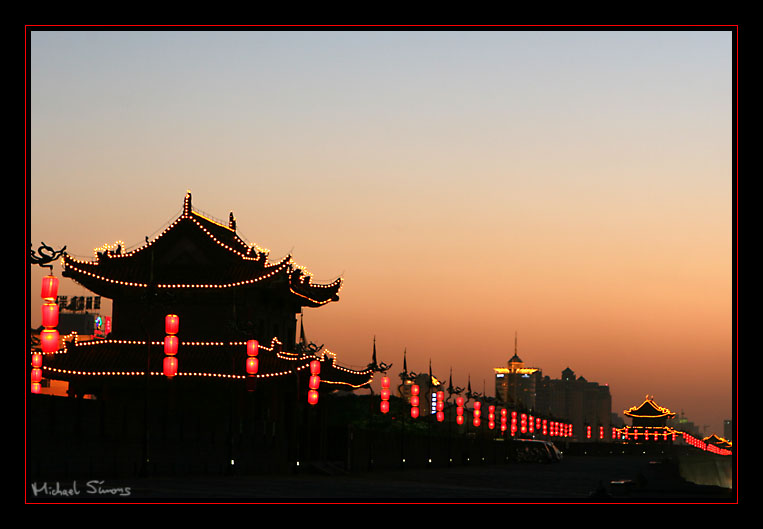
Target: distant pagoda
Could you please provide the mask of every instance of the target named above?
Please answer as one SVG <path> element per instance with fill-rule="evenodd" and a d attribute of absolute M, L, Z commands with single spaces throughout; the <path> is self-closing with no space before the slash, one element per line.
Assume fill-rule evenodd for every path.
<path fill-rule="evenodd" d="M 720 449 L 731 450 L 733 446 L 732 442 L 726 439 L 715 434 L 709 436 L 702 439 L 705 443 L 716 446 Z"/>
<path fill-rule="evenodd" d="M 667 420 L 674 418 L 676 414 L 670 410 L 657 404 L 652 396 L 647 395 L 642 404 L 624 410 L 624 414 L 632 419 L 632 426 L 626 426 L 616 431 L 620 438 L 629 441 L 649 440 L 660 441 L 675 441 L 682 433 L 667 425 Z"/>
<path fill-rule="evenodd" d="M 43 365 L 44 377 L 69 382 L 75 393 L 96 392 L 105 384 L 122 384 L 149 371 L 151 375 L 162 375 L 164 315 L 175 314 L 180 318 L 178 362 L 178 379 L 200 382 L 211 380 L 271 380 L 309 371 L 310 362 L 317 359 L 321 364 L 321 390 L 362 387 L 370 382 L 373 372 L 369 369 L 359 371 L 340 367 L 333 353 L 297 339 L 297 317 L 304 307 L 319 307 L 338 300 L 341 278 L 325 285 L 313 283 L 311 275 L 295 263 L 290 255 L 275 263 L 268 262 L 268 252 L 243 241 L 237 234 L 235 218 L 231 212 L 227 225 L 210 219 L 192 209 L 191 194 L 186 193 L 182 214 L 154 239 L 134 250 L 124 251 L 121 245 L 97 251 L 94 260 L 87 261 L 64 255 L 62 276 L 70 278 L 96 294 L 112 300 L 113 331 L 107 338 L 84 341 L 73 336 L 57 354 L 46 355 Z M 259 370 L 255 376 L 246 374 L 246 341 L 256 339 L 260 343 Z"/>

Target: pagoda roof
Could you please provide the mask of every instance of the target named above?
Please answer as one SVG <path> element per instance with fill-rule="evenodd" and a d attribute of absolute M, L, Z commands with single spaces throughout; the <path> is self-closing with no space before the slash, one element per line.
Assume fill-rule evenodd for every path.
<path fill-rule="evenodd" d="M 655 403 L 652 397 L 647 396 L 641 405 L 632 407 L 624 412 L 625 416 L 640 418 L 660 418 L 662 417 L 671 418 L 675 417 L 675 413 L 668 409 L 660 406 Z"/>
<path fill-rule="evenodd" d="M 719 447 L 728 449 L 732 448 L 732 443 L 726 439 L 719 436 L 714 434 L 703 439 L 704 442 L 712 444 Z"/>
<path fill-rule="evenodd" d="M 205 289 L 222 289 L 267 287 L 280 289 L 301 306 L 317 307 L 338 299 L 338 293 L 343 282 L 339 278 L 328 284 L 313 283 L 310 273 L 296 264 L 290 255 L 275 263 L 267 262 L 268 252 L 255 245 L 249 245 L 238 236 L 232 215 L 228 226 L 211 219 L 192 209 L 190 192 L 184 199 L 183 213 L 152 241 L 146 240 L 146 244 L 128 252 L 122 252 L 122 245 L 97 251 L 94 261 L 80 260 L 66 254 L 62 258 L 63 276 L 71 278 L 97 294 L 113 299 L 123 296 L 137 295 L 150 289 L 175 292 Z"/>
<path fill-rule="evenodd" d="M 150 360 L 151 374 L 162 376 L 163 341 L 148 342 L 136 340 L 80 340 L 75 334 L 67 338 L 63 348 L 55 353 L 44 354 L 42 365 L 43 376 L 50 379 L 71 381 L 87 378 L 122 378 L 134 376 L 145 377 L 147 364 Z M 321 363 L 320 375 L 322 384 L 358 388 L 370 383 L 373 376 L 373 370 L 354 370 L 338 365 L 334 354 L 324 348 L 321 352 L 301 354 L 283 352 L 277 339 L 272 340 L 270 347 L 259 345 L 259 372 L 252 377 L 260 380 L 277 378 L 308 370 L 311 361 L 318 359 Z M 250 376 L 245 373 L 246 342 L 198 342 L 184 343 L 181 340 L 177 355 L 179 367 L 177 376 L 198 378 L 245 379 Z"/>

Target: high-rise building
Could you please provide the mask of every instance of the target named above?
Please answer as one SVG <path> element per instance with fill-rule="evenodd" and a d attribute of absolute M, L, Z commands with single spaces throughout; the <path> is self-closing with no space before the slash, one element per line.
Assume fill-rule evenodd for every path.
<path fill-rule="evenodd" d="M 509 360 L 506 367 L 494 368 L 495 380 L 495 392 L 496 398 L 507 405 L 521 409 L 532 410 L 536 407 L 537 388 L 542 376 L 541 369 L 533 367 L 525 367 L 524 363 L 518 355 L 517 346 L 517 338 L 515 334 L 515 349 L 514 354 Z"/>
<path fill-rule="evenodd" d="M 575 436 L 580 440 L 590 439 L 595 440 L 605 440 L 612 437 L 610 432 L 612 424 L 611 395 L 608 386 L 589 381 L 581 376 L 577 377 L 572 369 L 568 367 L 562 373 L 560 379 L 552 379 L 547 376 L 542 378 L 537 389 L 536 412 L 565 418 L 572 423 Z"/>

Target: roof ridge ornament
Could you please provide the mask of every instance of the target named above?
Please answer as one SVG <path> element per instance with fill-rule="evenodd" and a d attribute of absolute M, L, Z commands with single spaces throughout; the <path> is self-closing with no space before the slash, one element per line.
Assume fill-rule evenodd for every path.
<path fill-rule="evenodd" d="M 36 253 L 32 247 L 32 243 L 30 243 L 30 260 L 32 264 L 36 264 L 42 267 L 47 267 L 52 271 L 54 266 L 49 263 L 56 261 L 65 254 L 66 246 L 65 246 L 59 250 L 55 250 L 41 241 L 41 245 Z"/>

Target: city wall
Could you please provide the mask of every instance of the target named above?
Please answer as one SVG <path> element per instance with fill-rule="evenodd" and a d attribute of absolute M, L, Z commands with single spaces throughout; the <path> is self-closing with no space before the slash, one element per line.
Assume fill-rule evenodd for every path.
<path fill-rule="evenodd" d="M 477 434 L 453 435 L 444 424 L 421 428 L 423 423 L 390 429 L 377 423 L 370 428 L 330 424 L 313 407 L 300 417 L 285 421 L 241 421 L 217 408 L 189 407 L 186 413 L 148 413 L 139 398 L 134 402 L 109 402 L 94 400 L 31 395 L 27 400 L 27 478 L 32 480 L 122 478 L 142 476 L 183 476 L 267 474 L 281 474 L 312 471 L 348 473 L 395 469 L 497 464 L 517 462 L 515 443 Z M 681 475 L 693 483 L 731 487 L 731 458 L 691 453 L 684 446 L 680 460 Z M 645 447 L 605 443 L 556 443 L 566 455 L 611 455 L 641 453 Z M 674 452 L 664 445 L 647 445 L 650 454 L 658 459 Z"/>

